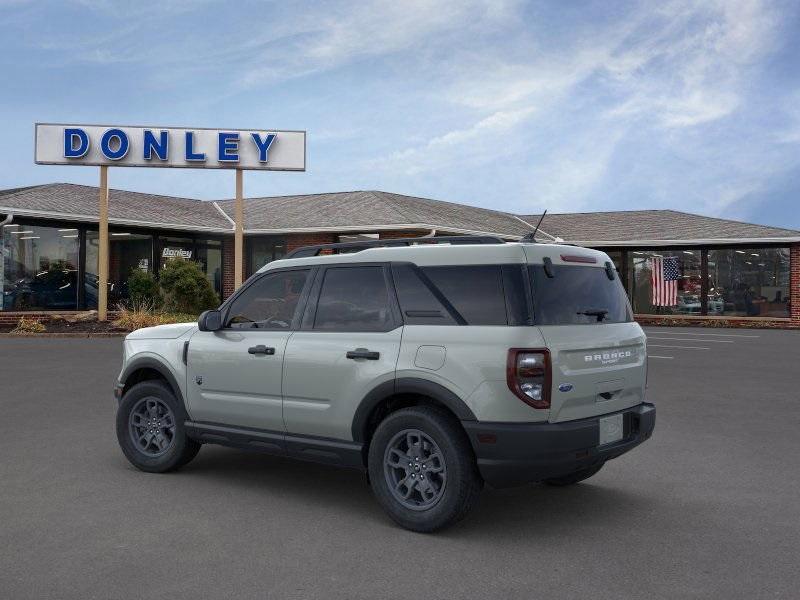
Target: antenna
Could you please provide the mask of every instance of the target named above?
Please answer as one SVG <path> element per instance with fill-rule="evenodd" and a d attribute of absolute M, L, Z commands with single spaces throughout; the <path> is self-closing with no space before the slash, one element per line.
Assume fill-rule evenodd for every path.
<path fill-rule="evenodd" d="M 545 209 L 540 218 L 533 232 L 525 235 L 520 241 L 524 243 L 536 243 L 535 234 L 537 233 L 540 226 L 543 220 L 547 213 L 547 209 Z"/>

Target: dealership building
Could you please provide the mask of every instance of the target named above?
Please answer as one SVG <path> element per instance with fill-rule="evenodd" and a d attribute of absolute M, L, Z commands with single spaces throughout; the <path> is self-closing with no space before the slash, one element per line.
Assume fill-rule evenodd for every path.
<path fill-rule="evenodd" d="M 547 214 L 535 236 L 540 243 L 563 242 L 605 250 L 614 261 L 638 319 L 644 321 L 723 320 L 732 325 L 752 324 L 773 327 L 800 327 L 800 231 L 757 225 L 666 210 Z M 534 231 L 540 215 L 518 215 L 453 203 L 377 191 L 357 191 L 245 199 L 243 271 L 248 276 L 265 264 L 301 246 L 354 240 L 447 235 L 486 235 L 514 241 Z M 98 296 L 98 187 L 58 183 L 0 190 L 0 209 L 2 260 L 0 264 L 0 322 L 16 319 L 21 313 L 52 314 L 96 308 Z M 111 189 L 109 199 L 109 306 L 127 299 L 127 280 L 134 268 L 157 274 L 168 259 L 197 260 L 222 300 L 234 292 L 234 200 L 208 201 Z M 655 292 L 659 273 L 675 273 L 675 292 L 666 299 Z"/>

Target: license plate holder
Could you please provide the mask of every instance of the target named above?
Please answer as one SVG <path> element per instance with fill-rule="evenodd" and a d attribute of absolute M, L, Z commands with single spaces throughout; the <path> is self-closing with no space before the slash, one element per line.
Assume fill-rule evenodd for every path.
<path fill-rule="evenodd" d="M 608 416 L 599 418 L 599 441 L 597 445 L 602 446 L 622 440 L 624 431 L 623 413 L 620 413 Z"/>

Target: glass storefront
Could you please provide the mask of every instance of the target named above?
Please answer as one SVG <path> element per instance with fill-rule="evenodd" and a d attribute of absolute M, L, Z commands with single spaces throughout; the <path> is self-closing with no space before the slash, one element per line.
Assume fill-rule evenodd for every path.
<path fill-rule="evenodd" d="M 207 278 L 221 300 L 222 294 L 222 241 L 212 239 L 198 239 L 187 237 L 159 237 L 160 247 L 160 268 L 164 267 L 169 260 L 174 259 L 190 260 L 199 263 Z"/>
<path fill-rule="evenodd" d="M 632 305 L 636 314 L 669 314 L 698 315 L 702 314 L 702 263 L 701 250 L 637 250 L 628 252 L 628 262 L 631 279 Z"/>
<path fill-rule="evenodd" d="M 789 298 L 790 294 L 790 253 L 788 248 L 722 248 L 708 250 L 708 314 L 732 316 L 790 318 Z"/>
<path fill-rule="evenodd" d="M 270 262 L 282 258 L 286 253 L 286 242 L 284 238 L 266 237 L 248 237 L 246 240 L 247 269 L 246 270 L 248 277 Z"/>
<path fill-rule="evenodd" d="M 212 240 L 202 241 L 198 240 L 197 247 L 197 259 L 206 275 L 213 288 L 219 297 L 222 298 L 222 242 L 217 240 Z"/>
<path fill-rule="evenodd" d="M 135 269 L 153 273 L 153 236 L 145 234 L 120 231 L 110 231 L 109 239 L 108 305 L 113 308 L 128 299 L 128 279 Z M 98 289 L 98 270 L 99 236 L 97 231 L 90 230 L 85 233 L 86 245 L 84 267 L 84 294 L 86 307 L 93 309 L 97 307 Z"/>
<path fill-rule="evenodd" d="M 788 247 L 749 248 L 741 246 L 697 248 L 605 248 L 626 286 L 635 313 L 645 315 L 702 315 L 732 317 L 790 318 L 790 251 Z M 85 225 L 30 225 L 23 222 L 4 225 L 0 231 L 0 298 L 0 310 L 75 310 L 96 308 L 98 295 L 98 231 Z M 223 240 L 186 235 L 160 235 L 156 232 L 111 229 L 110 234 L 109 309 L 128 299 L 128 278 L 137 269 L 156 274 L 172 258 L 198 262 L 216 293 L 222 298 L 223 282 Z M 250 275 L 267 263 L 285 256 L 287 245 L 285 237 L 271 236 L 245 238 L 246 273 Z"/>
<path fill-rule="evenodd" d="M 14 224 L 2 226 L 2 260 L 0 264 L 0 290 L 3 310 L 75 310 L 78 305 L 78 269 L 80 244 L 78 229 Z"/>

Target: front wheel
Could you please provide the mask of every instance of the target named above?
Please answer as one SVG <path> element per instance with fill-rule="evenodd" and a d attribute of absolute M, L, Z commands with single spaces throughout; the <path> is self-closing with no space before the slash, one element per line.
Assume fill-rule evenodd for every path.
<path fill-rule="evenodd" d="M 378 426 L 370 445 L 368 463 L 370 479 L 376 498 L 393 520 L 405 528 L 419 532 L 430 532 L 450 525 L 463 518 L 476 503 L 482 487 L 482 483 L 471 447 L 465 434 L 451 416 L 433 407 L 410 407 L 391 414 Z"/>
<path fill-rule="evenodd" d="M 166 384 L 159 381 L 147 380 L 134 385 L 123 396 L 117 411 L 116 426 L 118 441 L 123 452 L 128 460 L 139 469 L 148 472 L 166 472 L 178 469 L 193 459 L 199 451 L 201 444 L 187 437 L 184 425 L 186 418 L 183 407 L 172 391 Z"/>

